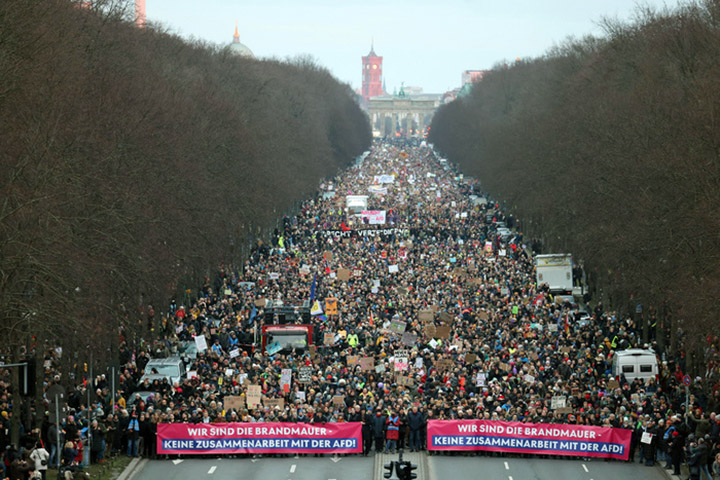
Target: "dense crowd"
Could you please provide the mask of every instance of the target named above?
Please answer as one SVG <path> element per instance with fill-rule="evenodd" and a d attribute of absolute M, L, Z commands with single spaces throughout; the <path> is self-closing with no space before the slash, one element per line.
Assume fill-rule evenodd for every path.
<path fill-rule="evenodd" d="M 710 362 L 706 376 L 695 378 L 691 386 L 693 414 L 687 416 L 682 378 L 686 367 L 683 353 L 672 359 L 653 342 L 661 364 L 658 379 L 613 382 L 610 370 L 614 351 L 639 345 L 639 329 L 631 318 L 621 318 L 596 303 L 589 319 L 582 320 L 576 304 L 555 302 L 546 285 L 536 285 L 532 252 L 512 217 L 492 202 L 482 203 L 470 195 L 482 196 L 479 182 L 462 176 L 428 148 L 378 143 L 368 157 L 339 177 L 323 183 L 316 197 L 304 203 L 297 215 L 284 218 L 268 243 L 258 242 L 243 267 L 222 267 L 214 278 L 208 277 L 189 305 L 171 304 L 168 314 L 153 326 L 160 339 L 143 351 L 132 351 L 125 343 L 121 347 L 121 369 L 115 400 L 104 375 L 92 381 L 95 401 L 87 411 L 83 384 L 69 394 L 70 417 L 61 427 L 65 438 L 59 450 L 54 439 L 55 425 L 46 420 L 42 430 L 25 434 L 23 448 L 30 452 L 37 439 L 49 446 L 50 463 L 60 454 L 71 462 L 89 447 L 94 460 L 101 461 L 106 453 L 154 455 L 158 422 L 363 422 L 364 451 L 401 448 L 424 449 L 427 422 L 431 419 L 491 419 L 524 422 L 612 426 L 634 431 L 631 456 L 650 461 L 702 449 L 706 466 L 719 454 L 720 420 L 710 413 L 720 410 L 716 364 Z M 262 299 L 289 306 L 317 300 L 323 310 L 327 298 L 337 298 L 337 314 L 312 314 L 314 348 L 274 354 L 251 347 L 265 318 Z M 191 375 L 174 384 L 166 380 L 137 384 L 151 356 L 175 355 L 180 345 L 204 334 L 209 349 L 186 361 Z M 346 195 L 370 195 L 368 209 L 386 211 L 386 225 L 369 225 L 345 210 Z M 261 385 L 263 399 L 284 399 L 283 406 L 224 409 L 226 396 L 247 398 L 249 385 Z M 88 417 L 94 419 L 90 446 L 78 440 Z M 300 384 L 297 369 L 312 367 L 311 381 Z M 552 409 L 552 397 L 566 396 L 566 408 Z M 139 390 L 156 392 L 147 399 L 132 400 L 131 394 Z M 396 371 L 397 351 L 407 351 L 407 361 Z M 283 388 L 282 370 L 292 371 L 290 388 Z M 510 235 L 498 234 L 499 221 L 514 230 Z M 640 442 L 644 431 L 654 434 L 651 444 Z M 341 270 L 350 270 L 350 279 L 338 278 Z M 358 360 L 363 358 L 373 358 L 371 367 Z M 333 341 L 326 345 L 326 333 L 332 333 Z M 695 444 L 685 448 L 692 433 Z"/>

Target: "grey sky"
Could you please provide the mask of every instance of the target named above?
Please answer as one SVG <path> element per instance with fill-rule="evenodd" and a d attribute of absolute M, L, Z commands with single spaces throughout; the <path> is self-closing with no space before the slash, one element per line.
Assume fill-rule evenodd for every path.
<path fill-rule="evenodd" d="M 147 0 L 147 21 L 161 23 L 182 36 L 199 38 L 214 43 L 230 43 L 237 19 L 241 39 L 258 57 L 285 57 L 310 54 L 338 78 L 356 88 L 361 84 L 361 56 L 367 55 L 373 37 L 376 53 L 384 57 L 383 68 L 389 92 L 402 83 L 423 87 L 425 92 L 440 93 L 459 86 L 461 73 L 464 69 L 488 69 L 501 60 L 537 56 L 569 36 L 581 37 L 587 34 L 599 34 L 598 21 L 603 17 L 631 19 L 638 3 L 631 0 L 386 0 Z M 678 0 L 647 0 L 640 4 L 659 8 L 678 5 Z"/>

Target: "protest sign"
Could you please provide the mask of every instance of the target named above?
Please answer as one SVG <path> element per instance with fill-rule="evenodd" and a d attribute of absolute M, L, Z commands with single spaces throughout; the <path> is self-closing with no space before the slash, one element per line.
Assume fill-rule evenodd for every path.
<path fill-rule="evenodd" d="M 310 383 L 312 380 L 312 367 L 308 366 L 303 366 L 298 369 L 298 382 L 303 383 Z"/>
<path fill-rule="evenodd" d="M 450 337 L 450 327 L 448 326 L 438 326 L 440 327 L 436 327 L 436 338 L 446 339 Z"/>
<path fill-rule="evenodd" d="M 401 376 L 397 379 L 397 383 L 402 386 L 413 386 L 414 382 L 412 378 L 412 377 L 405 376 Z"/>
<path fill-rule="evenodd" d="M 261 389 L 260 385 L 249 385 L 247 393 L 246 402 L 249 408 L 253 409 L 260 405 L 261 401 Z"/>
<path fill-rule="evenodd" d="M 267 398 L 263 400 L 263 404 L 264 406 L 272 409 L 276 408 L 283 409 L 284 407 L 284 399 L 280 398 Z"/>
<path fill-rule="evenodd" d="M 388 270 L 389 273 L 397 273 L 399 272 L 399 268 L 398 265 L 394 264 L 396 265 L 389 265 Z"/>
<path fill-rule="evenodd" d="M 337 271 L 337 278 L 342 281 L 349 281 L 351 275 L 351 271 L 348 269 L 343 268 L 339 268 Z"/>
<path fill-rule="evenodd" d="M 374 367 L 376 373 L 382 373 L 386 371 L 386 368 L 384 364 L 380 364 Z"/>
<path fill-rule="evenodd" d="M 486 385 L 486 373 L 484 372 L 478 372 L 476 376 L 476 384 L 478 387 L 482 387 Z"/>
<path fill-rule="evenodd" d="M 198 352 L 203 352 L 207 350 L 207 343 L 206 339 L 204 335 L 201 335 L 197 336 L 193 336 L 196 346 Z"/>
<path fill-rule="evenodd" d="M 332 401 L 333 405 L 344 406 L 345 401 L 344 403 L 345 398 L 344 395 L 335 395 L 337 396 L 333 396 Z"/>
<path fill-rule="evenodd" d="M 338 299 L 334 297 L 330 297 L 325 299 L 325 313 L 328 315 L 337 315 L 338 311 Z"/>
<path fill-rule="evenodd" d="M 566 406 L 566 400 L 567 400 L 566 396 L 553 396 L 551 399 L 551 409 L 555 410 L 561 408 L 565 408 Z"/>
<path fill-rule="evenodd" d="M 477 358 L 478 357 L 474 354 L 466 354 L 464 360 L 466 364 L 470 364 L 474 363 Z"/>
<path fill-rule="evenodd" d="M 392 321 L 391 319 L 390 329 L 393 333 L 400 334 L 404 333 L 404 332 L 406 328 L 406 322 L 399 320 L 393 319 Z"/>
<path fill-rule="evenodd" d="M 332 332 L 325 332 L 323 338 L 323 344 L 327 346 L 331 346 L 335 344 L 335 334 Z"/>
<path fill-rule="evenodd" d="M 427 324 L 425 327 L 425 335 L 428 337 L 433 338 L 435 337 L 437 333 L 437 329 L 434 324 Z"/>
<path fill-rule="evenodd" d="M 418 315 L 419 321 L 424 323 L 428 323 L 433 322 L 434 318 L 434 313 L 430 310 L 421 310 Z"/>
<path fill-rule="evenodd" d="M 405 345 L 410 346 L 416 345 L 415 344 L 418 336 L 408 332 L 406 332 L 402 334 L 401 342 Z"/>
<path fill-rule="evenodd" d="M 348 355 L 347 358 L 347 365 L 349 366 L 353 366 L 357 364 L 359 359 L 360 358 L 356 355 Z"/>
<path fill-rule="evenodd" d="M 232 410 L 242 410 L 245 406 L 245 397 L 241 396 L 225 396 L 223 400 L 223 409 L 227 411 Z"/>
<path fill-rule="evenodd" d="M 359 359 L 359 363 L 363 371 L 370 371 L 374 369 L 374 357 L 362 357 Z"/>
<path fill-rule="evenodd" d="M 230 359 L 231 358 L 235 358 L 239 356 L 240 354 L 240 350 L 237 348 L 234 349 L 229 352 Z"/>

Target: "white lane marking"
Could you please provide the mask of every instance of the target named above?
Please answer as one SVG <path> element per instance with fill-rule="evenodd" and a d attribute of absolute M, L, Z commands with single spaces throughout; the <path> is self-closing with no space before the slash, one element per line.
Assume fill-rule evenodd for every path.
<path fill-rule="evenodd" d="M 183 462 L 183 460 L 181 459 L 176 459 L 171 462 L 175 465 L 177 465 Z"/>
<path fill-rule="evenodd" d="M 508 469 L 509 471 L 509 466 L 507 460 L 506 462 L 505 460 L 504 465 L 507 471 Z"/>
<path fill-rule="evenodd" d="M 296 464 L 293 464 L 290 469 L 290 473 L 294 473 L 296 469 Z"/>
<path fill-rule="evenodd" d="M 217 467 L 218 466 L 213 466 L 209 469 L 208 474 L 213 474 Z"/>
<path fill-rule="evenodd" d="M 589 472 L 589 471 L 586 465 L 584 464 L 582 464 L 582 466 L 584 470 L 586 473 Z"/>
<path fill-rule="evenodd" d="M 511 476 L 508 477 L 509 480 L 513 480 L 513 477 Z"/>

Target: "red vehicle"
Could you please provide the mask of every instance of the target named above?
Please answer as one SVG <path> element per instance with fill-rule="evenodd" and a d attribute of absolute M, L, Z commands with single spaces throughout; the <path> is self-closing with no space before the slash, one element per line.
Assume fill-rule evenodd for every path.
<path fill-rule="evenodd" d="M 261 342 L 262 352 L 268 351 L 272 354 L 280 351 L 301 350 L 307 350 L 313 343 L 313 325 L 304 325 L 294 324 L 292 325 L 264 325 L 261 329 Z"/>

